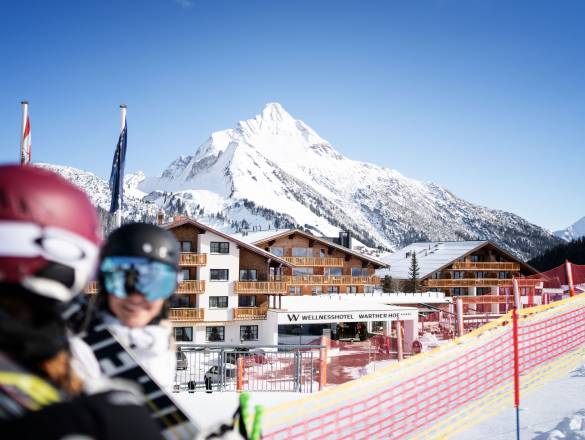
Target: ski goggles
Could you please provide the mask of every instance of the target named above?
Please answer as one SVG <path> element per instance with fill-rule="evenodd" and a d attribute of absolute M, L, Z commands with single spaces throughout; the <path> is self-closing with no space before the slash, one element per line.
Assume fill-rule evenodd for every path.
<path fill-rule="evenodd" d="M 153 261 L 147 258 L 137 257 L 113 256 L 104 258 L 100 266 L 104 287 L 107 293 L 112 294 L 119 298 L 125 298 L 133 292 L 137 292 L 141 294 L 149 301 L 153 301 L 170 297 L 176 288 L 179 277 L 175 268 L 169 264 Z"/>

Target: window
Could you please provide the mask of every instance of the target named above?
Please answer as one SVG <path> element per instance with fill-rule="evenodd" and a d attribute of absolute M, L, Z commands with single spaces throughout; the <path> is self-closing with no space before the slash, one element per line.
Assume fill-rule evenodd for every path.
<path fill-rule="evenodd" d="M 182 280 L 190 280 L 191 278 L 190 273 L 190 269 L 182 269 L 181 272 Z"/>
<path fill-rule="evenodd" d="M 172 295 L 170 299 L 170 307 L 175 308 L 186 308 L 190 307 L 189 295 Z"/>
<path fill-rule="evenodd" d="M 180 251 L 183 252 L 192 252 L 192 243 L 189 241 L 181 241 L 180 244 Z"/>
<path fill-rule="evenodd" d="M 270 280 L 279 281 L 282 279 L 282 268 L 278 268 L 270 267 Z"/>
<path fill-rule="evenodd" d="M 300 296 L 301 294 L 301 287 L 289 287 L 289 294 L 292 296 Z"/>
<path fill-rule="evenodd" d="M 312 289 L 312 295 L 319 295 L 323 293 L 323 290 L 321 286 L 313 286 Z"/>
<path fill-rule="evenodd" d="M 357 293 L 357 286 L 347 286 L 347 293 Z"/>
<path fill-rule="evenodd" d="M 499 272 L 498 274 L 498 278 L 503 279 L 509 278 L 508 277 L 508 272 Z"/>
<path fill-rule="evenodd" d="M 284 256 L 284 248 L 282 247 L 270 247 L 270 252 L 275 255 L 280 257 Z"/>
<path fill-rule="evenodd" d="M 319 256 L 320 258 L 324 258 L 326 257 L 326 253 L 325 249 L 321 248 L 320 250 L 319 248 Z"/>
<path fill-rule="evenodd" d="M 364 286 L 364 293 L 374 293 L 374 286 L 368 285 L 370 286 Z"/>
<path fill-rule="evenodd" d="M 295 247 L 293 248 L 292 249 L 292 256 L 295 257 L 303 257 L 312 256 L 312 253 L 310 248 L 305 248 Z"/>
<path fill-rule="evenodd" d="M 481 261 L 480 256 L 476 255 L 472 255 L 470 258 L 470 261 L 473 262 L 479 262 Z"/>
<path fill-rule="evenodd" d="M 475 272 L 476 278 L 481 279 L 485 278 L 485 273 L 483 272 L 476 272 L 476 274 Z"/>
<path fill-rule="evenodd" d="M 243 325 L 241 326 L 240 327 L 240 340 L 243 341 L 254 341 L 258 340 L 258 325 Z"/>
<path fill-rule="evenodd" d="M 476 294 L 479 295 L 483 295 L 490 294 L 491 292 L 491 288 L 485 287 L 479 287 L 477 288 L 476 289 Z"/>
<path fill-rule="evenodd" d="M 352 267 L 351 270 L 351 275 L 354 276 L 368 276 L 368 269 L 366 268 Z"/>
<path fill-rule="evenodd" d="M 464 275 L 463 271 L 454 271 L 453 274 L 453 279 L 461 279 L 465 276 Z"/>
<path fill-rule="evenodd" d="M 331 267 L 329 268 L 325 268 L 324 271 L 324 276 L 341 276 L 342 274 L 342 267 Z"/>
<path fill-rule="evenodd" d="M 189 295 L 177 295 L 175 294 L 171 296 L 170 301 L 170 307 L 179 308 L 186 308 L 193 307 L 191 304 Z"/>
<path fill-rule="evenodd" d="M 292 271 L 292 275 L 295 276 L 311 275 L 314 273 L 312 267 L 307 267 L 309 268 L 293 268 Z"/>
<path fill-rule="evenodd" d="M 229 276 L 229 270 L 227 269 L 210 269 L 210 280 L 215 281 L 227 281 Z"/>
<path fill-rule="evenodd" d="M 463 288 L 453 288 L 452 291 L 453 296 L 458 296 L 465 295 L 465 289 Z"/>
<path fill-rule="evenodd" d="M 192 342 L 193 340 L 193 328 L 191 327 L 175 327 L 174 329 L 174 333 L 175 341 L 182 342 Z"/>
<path fill-rule="evenodd" d="M 221 342 L 225 340 L 225 327 L 223 326 L 212 326 L 210 327 L 206 327 L 206 341 L 210 342 L 219 341 Z"/>
<path fill-rule="evenodd" d="M 256 307 L 256 296 L 240 295 L 238 297 L 238 307 Z"/>
<path fill-rule="evenodd" d="M 240 281 L 256 281 L 257 279 L 257 270 L 255 269 L 240 269 L 240 278 L 239 276 Z"/>
<path fill-rule="evenodd" d="M 337 286 L 328 286 L 327 291 L 327 293 L 332 294 L 332 293 L 335 294 L 339 293 L 339 287 Z"/>
<path fill-rule="evenodd" d="M 212 296 L 210 297 L 209 298 L 209 308 L 227 308 L 228 306 L 228 297 L 226 296 Z"/>
<path fill-rule="evenodd" d="M 228 254 L 229 252 L 229 242 L 211 242 L 210 245 L 210 253 Z"/>

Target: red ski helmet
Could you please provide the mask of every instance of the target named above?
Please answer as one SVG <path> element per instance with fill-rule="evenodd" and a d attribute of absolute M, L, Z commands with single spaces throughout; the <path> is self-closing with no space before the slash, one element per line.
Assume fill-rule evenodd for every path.
<path fill-rule="evenodd" d="M 33 293 L 64 302 L 68 301 L 83 290 L 95 270 L 101 239 L 101 232 L 96 210 L 82 191 L 57 174 L 35 166 L 0 165 L 0 284 L 16 284 Z"/>

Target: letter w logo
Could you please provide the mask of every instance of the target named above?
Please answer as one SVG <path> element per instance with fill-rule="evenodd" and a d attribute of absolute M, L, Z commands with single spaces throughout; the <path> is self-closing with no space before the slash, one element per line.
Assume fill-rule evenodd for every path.
<path fill-rule="evenodd" d="M 289 320 L 289 322 L 298 321 L 299 315 L 293 314 L 287 314 L 287 316 Z"/>

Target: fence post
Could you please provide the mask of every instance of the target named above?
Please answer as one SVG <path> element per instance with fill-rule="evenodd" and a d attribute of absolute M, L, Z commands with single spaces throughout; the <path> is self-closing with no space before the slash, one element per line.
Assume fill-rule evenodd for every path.
<path fill-rule="evenodd" d="M 397 337 L 397 357 L 399 362 L 404 359 L 403 358 L 403 351 L 402 330 L 402 325 L 401 321 L 397 320 L 396 322 L 395 320 L 395 325 Z"/>
<path fill-rule="evenodd" d="M 573 282 L 572 269 L 572 265 L 567 259 L 565 263 L 566 269 L 566 275 L 569 289 L 569 293 L 570 297 L 573 297 L 575 291 Z"/>
<path fill-rule="evenodd" d="M 514 305 L 514 308 L 518 310 L 522 310 L 522 303 L 519 289 L 518 280 L 517 278 L 514 278 L 513 281 Z"/>
<path fill-rule="evenodd" d="M 514 403 L 516 411 L 516 436 L 517 440 L 520 440 L 520 432 L 519 409 L 520 400 L 519 381 L 519 354 L 518 331 L 518 319 L 517 310 L 515 307 L 513 310 L 513 341 L 514 363 Z"/>
<path fill-rule="evenodd" d="M 457 326 L 457 332 L 459 337 L 463 336 L 464 332 L 463 317 L 463 302 L 461 298 L 457 298 L 456 300 L 456 304 Z"/>
<path fill-rule="evenodd" d="M 243 356 L 239 356 L 237 360 L 237 372 L 236 391 L 238 392 L 242 392 L 243 388 L 244 364 L 244 360 Z"/>
<path fill-rule="evenodd" d="M 322 390 L 327 384 L 327 368 L 328 346 L 328 338 L 325 336 L 321 336 L 321 344 L 325 347 L 320 349 L 320 360 L 319 365 L 320 363 L 319 382 L 319 390 Z"/>

